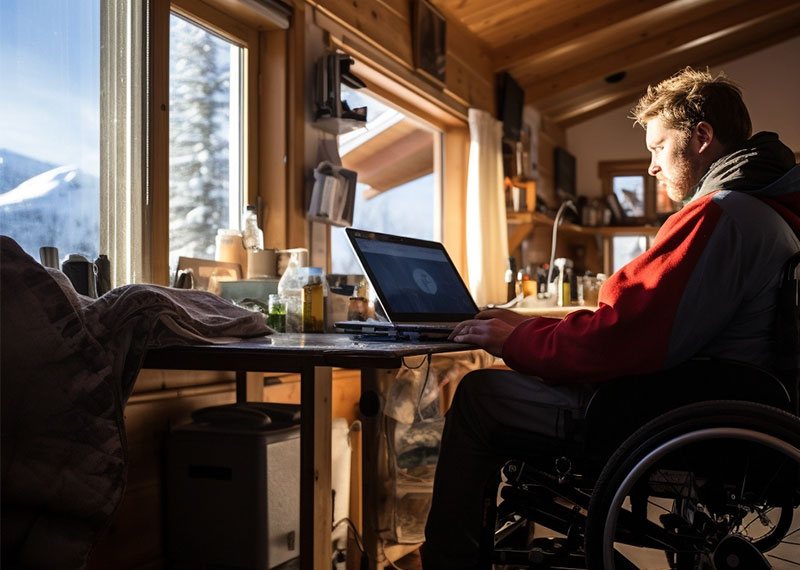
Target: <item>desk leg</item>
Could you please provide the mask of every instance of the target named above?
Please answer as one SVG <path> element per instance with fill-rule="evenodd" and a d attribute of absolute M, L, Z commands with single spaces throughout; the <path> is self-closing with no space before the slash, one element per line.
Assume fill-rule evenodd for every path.
<path fill-rule="evenodd" d="M 380 402 L 379 408 L 369 410 L 363 409 L 362 454 L 362 522 L 363 528 L 362 535 L 365 549 L 369 556 L 369 569 L 374 570 L 378 567 L 375 561 L 381 561 L 383 566 L 383 553 L 379 546 L 381 528 L 386 526 L 379 512 L 381 503 L 380 494 L 380 483 L 386 476 L 385 469 L 380 469 L 384 446 L 382 440 L 382 425 L 383 417 L 382 400 L 397 372 L 396 370 L 378 369 L 364 369 L 361 374 L 361 385 L 362 397 L 366 395 L 365 400 L 370 400 L 372 395 L 380 395 L 379 400 L 371 400 Z"/>
<path fill-rule="evenodd" d="M 302 570 L 330 570 L 332 557 L 331 542 L 332 517 L 331 476 L 331 406 L 332 372 L 330 367 L 307 367 L 301 373 L 301 462 L 300 485 L 300 545 L 301 555 L 300 566 Z"/>
<path fill-rule="evenodd" d="M 254 402 L 260 402 L 264 400 L 264 372 L 256 372 L 236 371 L 236 399 L 237 403 Z"/>

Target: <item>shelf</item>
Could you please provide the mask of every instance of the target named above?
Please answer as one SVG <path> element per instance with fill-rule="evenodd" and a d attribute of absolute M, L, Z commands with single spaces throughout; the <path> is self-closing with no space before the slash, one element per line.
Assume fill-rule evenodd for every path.
<path fill-rule="evenodd" d="M 554 220 L 541 212 L 513 211 L 507 211 L 507 222 L 509 226 L 515 226 L 509 237 L 509 250 L 513 252 L 537 225 L 552 227 Z M 622 235 L 644 235 L 652 237 L 659 231 L 659 226 L 597 226 L 587 227 L 564 221 L 559 225 L 559 232 L 600 237 L 610 237 Z"/>
<path fill-rule="evenodd" d="M 582 226 L 565 221 L 563 221 L 559 227 L 559 231 L 569 231 L 567 232 L 595 235 L 620 235 L 637 234 L 654 235 L 659 231 L 659 226 L 646 225 L 632 226 Z M 517 225 L 523 224 L 552 226 L 554 221 L 552 218 L 540 212 L 514 211 L 507 211 L 507 223 Z"/>
<path fill-rule="evenodd" d="M 314 127 L 329 133 L 337 135 L 351 132 L 366 126 L 366 121 L 346 118 L 332 118 L 328 117 L 315 120 L 312 124 Z"/>

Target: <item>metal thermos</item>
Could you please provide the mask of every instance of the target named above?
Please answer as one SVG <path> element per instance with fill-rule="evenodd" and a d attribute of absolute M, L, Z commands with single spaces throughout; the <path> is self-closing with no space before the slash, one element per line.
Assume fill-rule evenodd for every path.
<path fill-rule="evenodd" d="M 40 259 L 43 266 L 55 269 L 59 269 L 59 255 L 57 247 L 48 246 L 40 247 Z"/>
<path fill-rule="evenodd" d="M 71 254 L 67 260 L 62 263 L 62 271 L 70 280 L 77 293 L 94 298 L 97 297 L 95 274 L 96 269 L 95 265 L 84 256 L 76 254 Z"/>

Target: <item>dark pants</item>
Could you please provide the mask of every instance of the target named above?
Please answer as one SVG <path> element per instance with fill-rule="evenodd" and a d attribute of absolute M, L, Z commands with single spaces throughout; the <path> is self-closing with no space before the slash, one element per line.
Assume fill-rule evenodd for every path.
<path fill-rule="evenodd" d="M 556 447 L 558 442 L 581 436 L 570 433 L 570 419 L 581 418 L 593 390 L 587 385 L 547 386 L 534 377 L 510 371 L 480 370 L 469 373 L 462 379 L 446 418 L 441 449 L 434 481 L 433 500 L 426 527 L 426 542 L 422 549 L 424 570 L 474 568 L 477 560 L 484 486 L 509 458 L 519 455 L 519 450 L 503 444 L 502 433 L 527 432 L 540 441 L 545 438 Z"/>

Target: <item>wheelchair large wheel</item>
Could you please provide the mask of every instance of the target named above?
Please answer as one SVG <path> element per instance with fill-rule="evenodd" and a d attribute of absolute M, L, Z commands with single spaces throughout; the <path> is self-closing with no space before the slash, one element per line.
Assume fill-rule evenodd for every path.
<path fill-rule="evenodd" d="M 778 409 L 749 402 L 719 401 L 687 405 L 655 419 L 628 438 L 607 463 L 596 484 L 588 512 L 584 535 L 588 570 L 640 569 L 721 570 L 799 569 L 800 565 L 800 419 Z"/>

